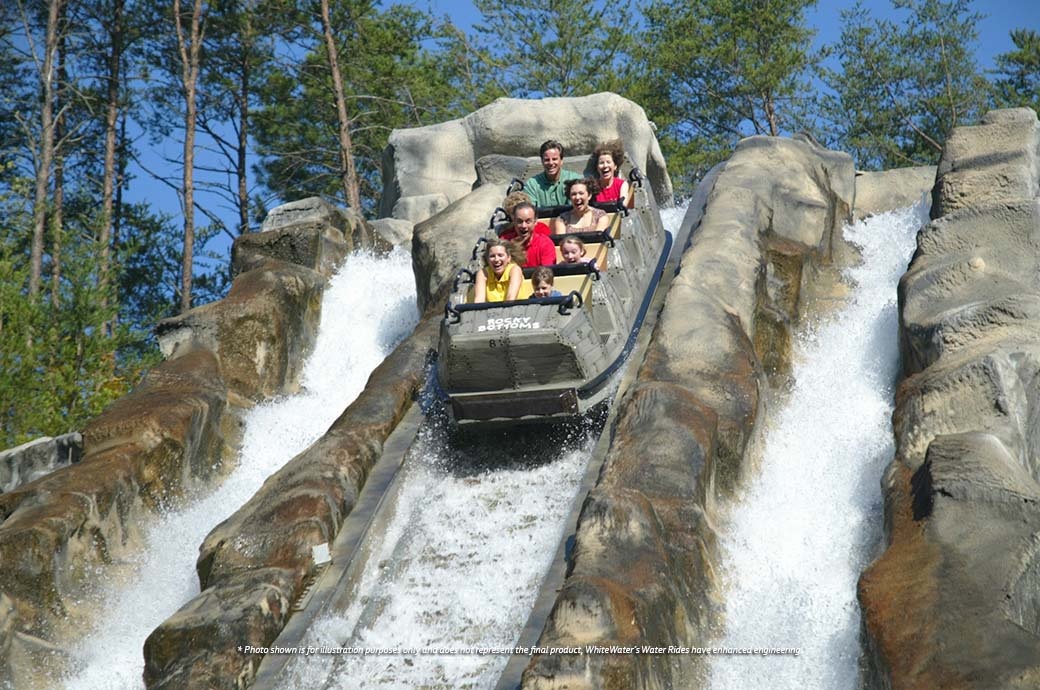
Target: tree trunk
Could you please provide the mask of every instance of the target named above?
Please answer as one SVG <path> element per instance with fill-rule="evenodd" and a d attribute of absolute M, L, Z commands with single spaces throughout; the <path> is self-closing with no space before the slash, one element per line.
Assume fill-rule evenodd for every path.
<path fill-rule="evenodd" d="M 184 240 L 182 269 L 180 309 L 182 313 L 190 309 L 193 271 L 194 217 L 194 198 L 193 167 L 196 114 L 196 90 L 200 66 L 200 52 L 202 37 L 202 0 L 194 0 L 190 28 L 190 41 L 186 38 L 182 21 L 180 0 L 174 0 L 174 11 L 179 55 L 181 60 L 183 93 L 185 99 L 182 194 L 184 214 Z"/>
<path fill-rule="evenodd" d="M 765 93 L 764 100 L 765 111 L 769 129 L 770 136 L 778 137 L 780 133 L 774 98 L 772 93 Z"/>
<path fill-rule="evenodd" d="M 242 50 L 240 89 L 238 94 L 239 108 L 238 112 L 239 116 L 236 167 L 238 186 L 237 195 L 238 199 L 239 221 L 238 234 L 243 234 L 249 231 L 249 206 L 247 168 L 249 112 L 249 97 L 251 86 L 250 80 L 251 74 L 250 51 Z M 250 44 L 255 40 L 251 20 L 247 15 L 246 20 L 246 26 L 243 31 Z"/>
<path fill-rule="evenodd" d="M 51 262 L 51 302 L 56 307 L 60 306 L 60 289 L 62 266 L 63 210 L 64 190 L 64 156 L 62 151 L 64 134 L 64 106 L 68 76 L 66 66 L 66 45 L 64 28 L 66 23 L 66 7 L 60 8 L 59 23 L 62 29 L 59 33 L 57 53 L 57 86 L 55 90 L 54 157 L 54 176 L 53 209 L 50 220 L 52 233 Z"/>
<path fill-rule="evenodd" d="M 50 0 L 48 7 L 48 14 L 43 63 L 40 75 L 41 88 L 40 141 L 35 173 L 35 189 L 33 215 L 33 232 L 31 245 L 30 262 L 29 296 L 34 299 L 39 294 L 42 272 L 43 247 L 47 216 L 47 198 L 53 154 L 54 128 L 53 115 L 54 87 L 54 61 L 58 43 L 58 18 L 62 0 Z"/>
<path fill-rule="evenodd" d="M 98 241 L 99 247 L 98 284 L 102 308 L 108 307 L 109 278 L 111 269 L 111 258 L 114 194 L 117 174 L 116 165 L 116 150 L 118 137 L 119 101 L 122 56 L 124 35 L 123 30 L 124 0 L 114 0 L 112 8 L 111 27 L 109 37 L 109 53 L 107 61 L 107 74 L 104 158 L 101 218 Z M 114 323 L 105 325 L 110 335 L 113 330 Z"/>
<path fill-rule="evenodd" d="M 64 174 L 64 158 L 60 152 L 56 152 L 54 174 L 53 211 L 50 218 L 50 222 L 52 234 L 51 261 L 51 303 L 57 308 L 60 304 L 61 262 L 62 248 L 63 224 Z M 60 132 L 60 120 L 56 129 Z"/>
<path fill-rule="evenodd" d="M 119 134 L 116 146 L 116 167 L 115 190 L 112 219 L 112 231 L 110 241 L 114 257 L 119 255 L 121 232 L 124 211 L 123 202 L 123 190 L 128 162 L 128 158 L 126 154 L 127 128 L 127 114 L 125 110 L 121 110 L 119 114 Z M 112 300 L 119 305 L 119 284 L 118 275 L 119 267 L 114 259 L 110 263 L 110 276 L 117 276 L 112 281 L 110 291 Z M 113 332 L 119 320 L 118 309 L 113 315 L 111 323 Z"/>
<path fill-rule="evenodd" d="M 321 0 L 323 32 L 327 50 L 338 116 L 341 165 L 341 179 L 346 200 L 356 211 L 361 212 L 360 192 L 353 155 L 350 129 L 351 121 L 347 113 L 345 92 L 332 30 L 329 7 L 329 0 Z"/>

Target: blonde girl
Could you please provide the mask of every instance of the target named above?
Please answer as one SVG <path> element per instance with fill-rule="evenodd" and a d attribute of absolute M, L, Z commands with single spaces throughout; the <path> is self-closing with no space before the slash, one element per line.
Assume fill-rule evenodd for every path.
<path fill-rule="evenodd" d="M 521 267 L 523 260 L 518 249 L 511 242 L 495 238 L 487 241 L 483 256 L 485 268 L 476 275 L 474 303 L 516 300 L 524 279 Z"/>
<path fill-rule="evenodd" d="M 586 263 L 590 261 L 590 257 L 586 257 L 586 248 L 584 242 L 579 238 L 573 235 L 567 235 L 559 242 L 559 248 L 563 263 L 568 264 Z"/>

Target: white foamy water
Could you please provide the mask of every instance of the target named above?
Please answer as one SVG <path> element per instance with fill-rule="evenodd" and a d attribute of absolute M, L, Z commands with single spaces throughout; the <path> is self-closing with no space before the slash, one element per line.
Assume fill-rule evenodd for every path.
<path fill-rule="evenodd" d="M 915 247 L 916 231 L 926 219 L 926 210 L 920 206 L 884 214 L 845 228 L 845 237 L 862 249 L 863 262 L 846 273 L 854 286 L 850 300 L 836 313 L 798 337 L 794 350 L 793 385 L 781 408 L 770 413 L 765 420 L 760 471 L 722 526 L 725 576 L 727 581 L 725 634 L 715 645 L 730 648 L 798 648 L 798 656 L 731 655 L 711 657 L 711 687 L 720 690 L 757 690 L 766 686 L 775 689 L 850 690 L 859 687 L 859 612 L 855 594 L 858 576 L 874 554 L 880 538 L 881 508 L 879 480 L 893 453 L 890 419 L 899 359 L 897 335 L 897 284 Z"/>
<path fill-rule="evenodd" d="M 397 650 L 395 654 L 370 655 L 352 654 L 294 658 L 287 687 L 355 689 L 362 677 L 366 688 L 481 688 L 493 686 L 509 657 L 504 654 L 477 655 L 476 649 L 512 647 L 524 625 L 553 556 L 590 454 L 592 438 L 583 438 L 561 451 L 560 445 L 526 437 L 526 459 L 521 450 L 504 443 L 497 448 L 484 445 L 472 452 L 445 449 L 443 438 L 424 440 L 420 451 L 407 459 L 407 472 L 393 517 L 366 565 L 354 599 L 347 612 L 314 624 L 307 645 Z M 455 648 L 464 654 L 424 653 L 439 648 Z M 482 457 L 494 465 L 484 470 Z"/>
<path fill-rule="evenodd" d="M 417 450 L 406 459 L 402 488 L 392 517 L 367 562 L 348 610 L 315 623 L 304 644 L 315 647 L 394 651 L 388 654 L 346 654 L 294 657 L 287 670 L 289 687 L 337 689 L 493 688 L 510 657 L 498 650 L 513 648 L 526 622 L 554 556 L 594 444 L 595 433 L 562 441 L 519 430 L 473 446 L 447 446 L 444 437 L 427 427 Z M 661 211 L 664 228 L 675 233 L 686 211 L 686 205 Z"/>
<path fill-rule="evenodd" d="M 411 261 L 407 253 L 397 250 L 385 258 L 361 252 L 349 256 L 326 290 L 322 304 L 322 320 L 314 349 L 302 376 L 302 392 L 258 406 L 247 415 L 240 464 L 216 491 L 185 509 L 166 514 L 148 529 L 145 551 L 130 566 L 129 581 L 114 586 L 104 593 L 104 615 L 95 628 L 72 652 L 81 672 L 66 682 L 67 690 L 107 690 L 142 688 L 143 644 L 150 632 L 199 592 L 195 568 L 199 546 L 211 529 L 231 515 L 258 490 L 266 478 L 319 438 L 363 389 L 369 375 L 401 339 L 412 331 L 417 321 Z"/>

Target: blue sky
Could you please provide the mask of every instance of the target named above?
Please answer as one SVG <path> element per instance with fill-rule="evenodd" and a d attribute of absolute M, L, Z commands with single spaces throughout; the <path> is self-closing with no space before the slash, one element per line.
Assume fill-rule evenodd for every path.
<path fill-rule="evenodd" d="M 978 59 L 982 69 L 992 69 L 994 56 L 1012 49 L 1008 32 L 1015 28 L 1031 28 L 1040 30 L 1040 0 L 976 0 L 972 7 L 985 16 L 979 24 Z M 808 16 L 808 22 L 817 30 L 816 43 L 821 45 L 835 41 L 840 36 L 840 12 L 854 3 L 822 0 Z M 468 31 L 481 17 L 470 0 L 437 1 L 433 0 L 412 0 L 411 4 L 437 15 L 447 15 L 458 25 Z M 138 171 L 139 175 L 130 195 L 132 199 L 147 199 L 176 218 L 181 214 L 175 191 L 159 183 L 147 184 L 145 173 Z M 898 20 L 900 14 L 892 9 L 891 0 L 864 0 L 864 4 L 874 16 Z M 224 255 L 229 254 L 230 242 L 224 234 L 209 243 L 206 249 Z M 180 157 L 180 144 L 171 140 L 164 143 L 161 148 L 173 159 Z M 158 152 L 145 153 L 145 159 L 158 167 L 162 167 Z M 229 224 L 234 225 L 232 214 L 228 209 L 217 213 L 228 217 Z M 205 195 L 199 202 L 211 205 L 215 199 Z M 384 7 L 395 0 L 383 0 Z M 205 222 L 199 216 L 196 222 Z"/>
<path fill-rule="evenodd" d="M 986 16 L 979 25 L 979 60 L 984 69 L 991 68 L 994 55 L 1010 50 L 1009 31 L 1014 28 L 1032 28 L 1040 31 L 1040 0 L 977 0 L 973 4 L 975 9 Z M 843 2 L 832 0 L 822 0 L 808 16 L 809 23 L 817 29 L 817 43 L 821 45 L 836 40 L 840 34 L 840 10 L 853 6 L 853 2 Z M 448 14 L 457 25 L 467 29 L 480 20 L 480 15 L 470 0 L 435 1 L 427 0 L 413 0 L 410 4 L 438 15 Z M 876 17 L 898 18 L 898 14 L 893 10 L 891 0 L 864 0 L 863 5 Z M 391 0 L 383 0 L 384 5 L 391 4 Z"/>

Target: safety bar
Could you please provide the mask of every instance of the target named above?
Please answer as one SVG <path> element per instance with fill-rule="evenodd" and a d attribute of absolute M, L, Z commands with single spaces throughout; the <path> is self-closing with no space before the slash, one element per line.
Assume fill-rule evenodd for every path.
<path fill-rule="evenodd" d="M 465 283 L 475 283 L 476 274 L 468 269 L 462 267 L 456 274 L 453 282 L 452 291 L 453 294 L 458 291 L 461 279 L 465 274 L 469 279 Z"/>
<path fill-rule="evenodd" d="M 609 247 L 615 247 L 615 241 L 610 231 L 610 227 L 606 230 L 568 233 L 565 235 L 549 235 L 550 239 L 558 246 L 564 238 L 573 236 L 579 239 L 585 244 L 592 244 L 605 243 Z"/>
<path fill-rule="evenodd" d="M 480 311 L 513 306 L 533 304 L 557 305 L 559 315 L 570 315 L 570 309 L 583 307 L 583 296 L 577 291 L 572 291 L 566 295 L 540 298 L 533 297 L 522 300 L 514 300 L 495 302 L 487 302 L 467 304 L 453 304 L 450 300 L 445 307 L 445 320 L 449 325 L 459 323 L 463 312 Z"/>
<path fill-rule="evenodd" d="M 593 281 L 598 281 L 601 277 L 600 271 L 596 263 L 594 258 L 587 262 L 571 264 L 565 263 L 560 263 L 544 266 L 553 270 L 554 277 L 558 277 L 578 275 L 589 275 Z M 538 267 L 525 267 L 523 270 L 524 278 L 530 279 L 531 275 Z"/>
<path fill-rule="evenodd" d="M 488 228 L 490 230 L 494 230 L 496 225 L 501 222 L 508 222 L 510 219 L 505 209 L 501 207 L 497 207 L 492 214 L 489 221 Z"/>

